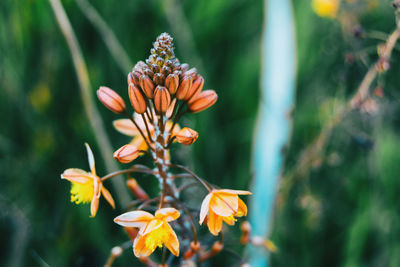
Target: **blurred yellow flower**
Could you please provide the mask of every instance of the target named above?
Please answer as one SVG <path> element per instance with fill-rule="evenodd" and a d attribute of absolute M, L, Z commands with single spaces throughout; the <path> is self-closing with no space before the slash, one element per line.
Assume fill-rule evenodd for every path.
<path fill-rule="evenodd" d="M 134 227 L 139 228 L 139 232 L 133 244 L 134 253 L 136 257 L 146 257 L 152 254 L 156 248 L 165 245 L 175 256 L 179 256 L 179 241 L 174 231 L 168 223 L 177 219 L 180 215 L 179 211 L 173 208 L 163 208 L 156 211 L 154 216 L 147 212 L 140 210 L 133 211 L 125 213 L 115 218 L 114 222 L 125 227 Z"/>
<path fill-rule="evenodd" d="M 337 14 L 340 4 L 340 0 L 312 0 L 312 5 L 313 9 L 318 16 L 322 17 L 335 18 Z"/>
<path fill-rule="evenodd" d="M 87 172 L 80 169 L 72 168 L 65 170 L 61 176 L 62 179 L 65 179 L 71 182 L 71 202 L 75 202 L 76 204 L 85 203 L 91 203 L 91 217 L 94 217 L 96 215 L 98 208 L 100 195 L 101 196 L 102 194 L 109 204 L 115 209 L 115 204 L 113 199 L 109 191 L 104 187 L 100 178 L 96 174 L 94 157 L 89 145 L 85 143 L 88 155 L 89 164 L 90 166 L 91 172 Z"/>

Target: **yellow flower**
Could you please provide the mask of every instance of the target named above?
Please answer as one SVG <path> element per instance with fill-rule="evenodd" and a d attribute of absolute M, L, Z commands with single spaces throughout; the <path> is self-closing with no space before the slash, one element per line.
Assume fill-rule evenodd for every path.
<path fill-rule="evenodd" d="M 200 219 L 199 224 L 201 225 L 205 219 L 209 230 L 213 235 L 217 235 L 221 230 L 223 221 L 230 225 L 234 225 L 235 221 L 236 221 L 235 217 L 247 216 L 247 208 L 245 204 L 237 195 L 249 195 L 252 193 L 247 191 L 235 190 L 223 189 L 221 190 L 214 190 L 209 193 L 205 198 L 202 203 L 200 213 Z"/>
<path fill-rule="evenodd" d="M 154 216 L 146 211 L 138 210 L 125 213 L 115 218 L 114 222 L 125 227 L 134 227 L 139 228 L 139 232 L 133 243 L 133 249 L 136 257 L 146 257 L 152 254 L 156 248 L 165 245 L 175 256 L 179 256 L 179 241 L 174 231 L 168 223 L 177 219 L 180 215 L 179 211 L 173 208 L 163 208 L 156 211 Z"/>
<path fill-rule="evenodd" d="M 91 203 L 91 217 L 94 217 L 96 215 L 98 208 L 100 195 L 101 196 L 102 194 L 109 204 L 115 209 L 115 204 L 113 199 L 109 191 L 104 187 L 100 178 L 96 174 L 94 157 L 89 145 L 85 143 L 88 155 L 88 159 L 91 171 L 90 173 L 80 169 L 72 168 L 65 170 L 63 174 L 61 174 L 61 178 L 69 181 L 72 183 L 71 188 L 71 202 L 75 202 L 76 204 L 85 203 Z"/>
<path fill-rule="evenodd" d="M 335 18 L 337 14 L 340 4 L 340 0 L 313 0 L 312 2 L 312 6 L 315 12 L 318 16 L 323 17 Z"/>

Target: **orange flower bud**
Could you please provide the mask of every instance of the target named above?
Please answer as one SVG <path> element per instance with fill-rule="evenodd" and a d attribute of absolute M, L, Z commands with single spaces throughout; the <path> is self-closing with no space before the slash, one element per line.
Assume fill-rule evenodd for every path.
<path fill-rule="evenodd" d="M 240 241 L 241 244 L 247 244 L 249 242 L 250 238 L 251 226 L 249 222 L 248 221 L 244 221 L 241 225 L 240 228 L 242 232 L 242 235 Z"/>
<path fill-rule="evenodd" d="M 190 244 L 190 248 L 184 255 L 184 259 L 186 260 L 192 258 L 200 249 L 200 243 L 198 242 L 192 241 Z"/>
<path fill-rule="evenodd" d="M 179 83 L 179 76 L 176 74 L 171 74 L 169 75 L 168 75 L 165 81 L 165 84 L 169 91 L 171 95 L 175 94 L 177 90 Z"/>
<path fill-rule="evenodd" d="M 110 110 L 118 114 L 123 113 L 125 112 L 126 106 L 122 98 L 113 90 L 107 87 L 103 86 L 101 86 L 97 91 L 97 95 L 99 100 Z"/>
<path fill-rule="evenodd" d="M 185 76 L 182 81 L 177 90 L 176 95 L 177 99 L 182 100 L 185 98 L 188 92 L 192 85 L 192 78 L 189 76 Z"/>
<path fill-rule="evenodd" d="M 166 87 L 162 86 L 157 86 L 157 87 L 154 93 L 154 105 L 157 111 L 162 112 L 168 111 L 167 110 L 171 102 L 171 98 L 169 93 Z"/>
<path fill-rule="evenodd" d="M 139 86 L 140 85 L 139 80 L 139 75 L 138 77 L 137 73 L 132 72 L 128 74 L 128 86 L 129 84 L 133 84 L 137 86 Z"/>
<path fill-rule="evenodd" d="M 139 77 L 140 85 L 142 89 L 146 96 L 147 97 L 151 99 L 152 98 L 153 98 L 154 89 L 154 85 L 151 79 L 146 75 L 143 75 Z"/>
<path fill-rule="evenodd" d="M 135 196 L 139 199 L 144 200 L 148 200 L 149 198 L 145 191 L 142 189 L 134 178 L 129 178 L 128 180 L 127 178 L 126 184 L 127 186 L 133 194 Z"/>
<path fill-rule="evenodd" d="M 183 63 L 183 65 L 182 63 L 180 67 L 183 74 L 185 72 L 189 69 L 189 65 L 187 63 Z"/>
<path fill-rule="evenodd" d="M 197 75 L 196 79 L 193 81 L 192 85 L 187 94 L 185 98 L 185 100 L 189 100 L 189 104 L 192 102 L 201 91 L 203 88 L 204 83 L 204 79 L 202 76 L 198 75 Z"/>
<path fill-rule="evenodd" d="M 207 90 L 198 94 L 189 105 L 189 108 L 193 113 L 197 113 L 202 111 L 210 107 L 215 104 L 218 98 L 218 96 L 214 90 Z"/>
<path fill-rule="evenodd" d="M 141 114 L 145 112 L 147 107 L 147 103 L 138 87 L 133 84 L 130 84 L 128 89 L 130 101 L 132 106 L 137 113 Z"/>
<path fill-rule="evenodd" d="M 198 133 L 195 131 L 187 127 L 184 127 L 175 135 L 176 141 L 180 143 L 185 145 L 189 145 L 193 143 L 197 140 L 198 137 Z"/>
<path fill-rule="evenodd" d="M 123 146 L 116 151 L 114 152 L 113 157 L 117 160 L 122 163 L 128 163 L 134 160 L 138 157 L 140 152 L 139 151 L 137 148 L 137 146 L 132 144 L 128 144 Z"/>
<path fill-rule="evenodd" d="M 191 76 L 193 80 L 197 74 L 197 70 L 196 68 L 192 68 L 188 70 L 189 71 L 184 72 L 184 76 Z"/>
<path fill-rule="evenodd" d="M 215 256 L 216 255 L 223 249 L 224 245 L 222 242 L 218 241 L 216 241 L 213 245 L 210 251 L 207 252 L 200 256 L 200 261 L 204 261 L 209 259 Z"/>

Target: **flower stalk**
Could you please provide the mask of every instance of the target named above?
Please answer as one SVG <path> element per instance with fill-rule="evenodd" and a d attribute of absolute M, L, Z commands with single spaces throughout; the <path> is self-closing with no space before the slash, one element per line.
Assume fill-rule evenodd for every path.
<path fill-rule="evenodd" d="M 132 137 L 131 141 L 115 151 L 113 157 L 121 163 L 130 164 L 143 155 L 148 155 L 154 163 L 154 169 L 137 163 L 128 168 L 110 173 L 100 178 L 94 170 L 94 158 L 90 150 L 89 161 L 92 170 L 91 174 L 75 169 L 69 169 L 64 172 L 63 178 L 80 185 L 73 187 L 71 199 L 77 203 L 91 201 L 91 213 L 93 218 L 96 214 L 101 194 L 114 208 L 114 202 L 110 193 L 104 188 L 103 183 L 119 175 L 136 173 L 153 175 L 159 180 L 160 192 L 158 196 L 152 197 L 140 186 L 135 178 L 129 177 L 126 182 L 126 186 L 138 199 L 130 204 L 124 213 L 114 219 L 116 223 L 124 227 L 133 243 L 134 253 L 142 262 L 149 266 L 156 264 L 147 258 L 158 248 L 163 248 L 161 266 L 166 266 L 167 251 L 180 258 L 180 251 L 184 249 L 183 259 L 187 259 L 195 256 L 201 247 L 193 213 L 195 211 L 199 213 L 201 225 L 204 221 L 213 235 L 219 235 L 219 240 L 212 247 L 206 258 L 216 256 L 223 248 L 222 222 L 233 226 L 237 218 L 246 215 L 247 207 L 237 194 L 250 194 L 250 192 L 225 189 L 217 190 L 206 181 L 184 166 L 177 164 L 171 164 L 170 148 L 174 142 L 190 146 L 198 139 L 198 132 L 185 126 L 182 130 L 178 122 L 184 114 L 201 112 L 216 103 L 218 97 L 215 91 L 211 90 L 202 91 L 205 83 L 204 78 L 198 74 L 196 68 L 191 68 L 185 63 L 181 64 L 175 56 L 171 36 L 165 33 L 158 37 L 151 50 L 151 55 L 144 61 L 139 61 L 128 75 L 128 87 L 129 101 L 134 112 L 131 116 L 124 101 L 116 91 L 104 86 L 100 87 L 97 93 L 99 100 L 110 110 L 126 118 L 114 121 L 113 125 L 119 132 Z M 178 177 L 192 178 L 206 188 L 209 194 L 205 198 L 200 208 L 190 208 L 182 200 L 182 192 L 190 187 L 179 183 Z M 170 168 L 182 169 L 185 173 L 177 174 L 171 173 Z M 108 262 L 109 266 L 119 256 L 114 253 L 110 257 Z M 178 225 L 177 230 L 181 234 L 179 239 L 175 232 L 174 225 Z M 181 242 L 190 246 L 180 247 Z"/>

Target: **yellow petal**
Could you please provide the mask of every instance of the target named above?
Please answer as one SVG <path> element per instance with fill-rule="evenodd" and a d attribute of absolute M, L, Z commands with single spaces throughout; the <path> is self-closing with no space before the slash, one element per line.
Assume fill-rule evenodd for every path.
<path fill-rule="evenodd" d="M 112 207 L 114 210 L 115 208 L 115 203 L 111 194 L 107 189 L 103 186 L 101 190 L 102 194 L 106 200 Z"/>
<path fill-rule="evenodd" d="M 71 182 L 83 184 L 87 183 L 93 180 L 93 176 L 92 174 L 80 169 L 72 168 L 65 170 L 63 174 L 61 174 L 61 178 L 64 179 L 65 179 Z"/>
<path fill-rule="evenodd" d="M 213 235 L 217 236 L 220 231 L 221 231 L 222 227 L 222 218 L 223 217 L 219 216 L 212 211 L 210 210 L 208 215 L 207 218 L 207 223 L 209 230 Z"/>
<path fill-rule="evenodd" d="M 205 218 L 209 211 L 209 206 L 210 200 L 212 196 L 212 193 L 209 193 L 204 199 L 201 205 L 200 214 L 199 224 L 201 225 L 203 222 Z"/>
<path fill-rule="evenodd" d="M 141 135 L 138 135 L 134 137 L 130 143 L 131 144 L 137 147 L 138 150 L 142 150 L 146 151 L 148 148 L 147 144 Z"/>
<path fill-rule="evenodd" d="M 233 216 L 239 217 L 246 216 L 247 214 L 247 207 L 245 203 L 244 203 L 239 197 L 238 202 L 239 205 L 237 213 Z"/>
<path fill-rule="evenodd" d="M 228 193 L 217 191 L 219 192 L 214 192 L 212 193 L 213 195 L 210 201 L 210 207 L 217 215 L 224 216 L 230 216 L 236 213 L 238 208 L 238 197 L 239 196 Z"/>
<path fill-rule="evenodd" d="M 164 221 L 169 222 L 177 219 L 180 215 L 179 211 L 174 208 L 164 208 L 157 210 L 155 213 L 155 217 L 161 220 L 166 220 Z"/>
<path fill-rule="evenodd" d="M 139 234 L 141 235 L 145 235 L 151 232 L 156 230 L 163 225 L 164 222 L 162 220 L 154 219 L 150 221 L 145 227 L 141 228 L 140 229 Z"/>
<path fill-rule="evenodd" d="M 138 235 L 136 239 L 135 238 L 133 246 L 134 254 L 135 256 L 139 258 L 142 257 L 147 257 L 152 254 L 156 247 L 152 248 L 147 247 L 146 244 L 146 238 L 140 235 Z"/>
<path fill-rule="evenodd" d="M 141 228 L 147 225 L 154 217 L 153 215 L 145 211 L 140 210 L 136 210 L 136 211 L 127 212 L 119 216 L 114 219 L 114 222 L 122 226 L 131 227 L 136 227 Z"/>
<path fill-rule="evenodd" d="M 93 153 L 92 151 L 87 143 L 85 143 L 86 148 L 87 150 L 88 158 L 90 169 L 93 175 L 96 175 L 95 165 L 95 161 L 94 158 Z"/>
<path fill-rule="evenodd" d="M 119 120 L 114 120 L 113 123 L 114 128 L 121 133 L 128 136 L 134 136 L 139 135 L 139 132 L 136 127 L 130 119 L 117 119 Z"/>
<path fill-rule="evenodd" d="M 171 251 L 171 253 L 178 257 L 179 255 L 179 241 L 174 231 L 169 224 L 165 223 L 164 223 L 163 227 L 167 232 L 168 234 L 168 238 L 165 240 L 163 240 L 164 245 Z"/>
<path fill-rule="evenodd" d="M 226 217 L 222 217 L 223 221 L 230 225 L 234 225 L 236 221 L 236 220 L 233 216 L 233 215 Z"/>

